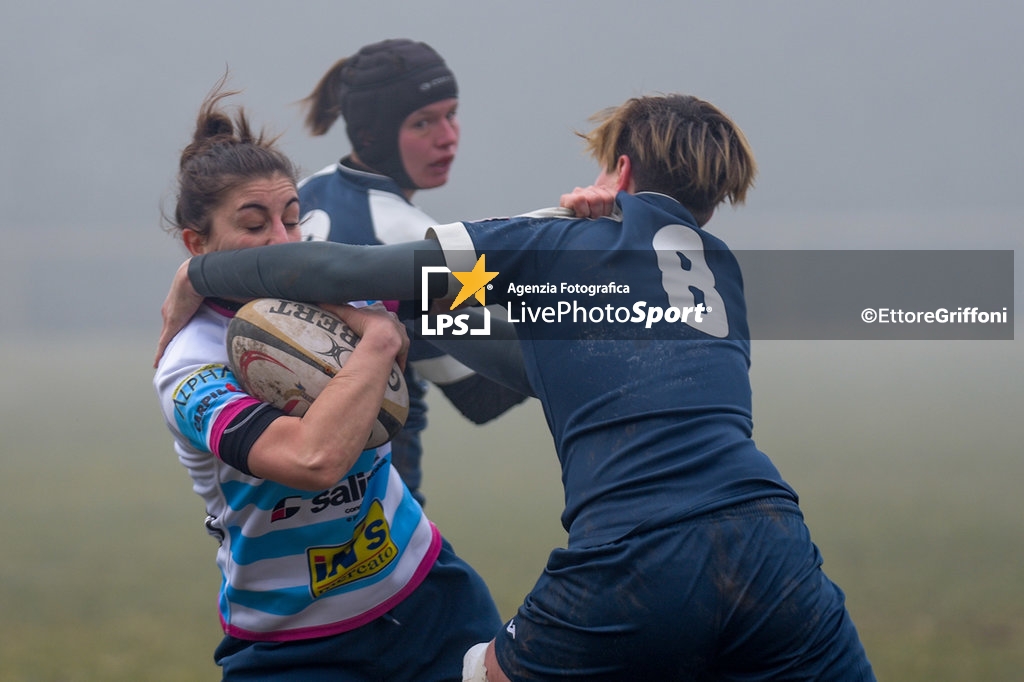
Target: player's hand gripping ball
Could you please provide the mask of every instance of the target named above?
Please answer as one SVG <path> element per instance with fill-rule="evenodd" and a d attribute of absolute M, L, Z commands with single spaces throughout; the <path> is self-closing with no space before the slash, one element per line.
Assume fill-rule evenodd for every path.
<path fill-rule="evenodd" d="M 361 339 L 344 321 L 319 306 L 280 299 L 266 298 L 251 301 L 238 310 L 228 327 L 226 344 L 231 368 L 247 393 L 280 409 L 292 416 L 302 416 L 330 380 L 340 369 Z M 391 440 L 402 428 L 408 415 L 409 395 L 403 374 L 396 362 L 391 372 L 383 402 L 366 447 L 377 447 Z"/>

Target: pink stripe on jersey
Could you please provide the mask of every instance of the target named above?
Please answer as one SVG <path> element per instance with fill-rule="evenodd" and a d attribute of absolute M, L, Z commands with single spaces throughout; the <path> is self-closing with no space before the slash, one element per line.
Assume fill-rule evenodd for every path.
<path fill-rule="evenodd" d="M 260 401 L 250 396 L 246 395 L 237 399 L 233 400 L 223 407 L 217 415 L 210 432 L 210 441 L 209 446 L 211 451 L 220 459 L 219 447 L 221 439 L 225 430 L 229 427 L 236 416 L 242 411 L 256 404 L 260 404 Z"/>

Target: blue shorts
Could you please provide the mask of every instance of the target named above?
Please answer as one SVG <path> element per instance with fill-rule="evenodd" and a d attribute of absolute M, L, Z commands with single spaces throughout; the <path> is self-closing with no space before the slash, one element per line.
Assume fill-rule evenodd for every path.
<path fill-rule="evenodd" d="M 224 680 L 260 682 L 342 682 L 461 681 L 462 657 L 472 645 L 491 639 L 501 624 L 497 609 L 481 577 L 453 551 L 445 540 L 440 556 L 425 581 L 408 597 L 386 615 L 354 630 L 328 637 L 290 642 L 253 642 L 225 636 L 215 653 L 215 660 L 222 668 Z"/>
<path fill-rule="evenodd" d="M 821 570 L 821 557 L 809 534 L 798 506 L 785 498 L 770 498 L 740 505 L 664 527 L 640 531 L 603 546 L 553 550 L 543 575 L 496 641 L 498 663 L 511 680 L 585 680 L 589 682 L 635 680 L 811 680 L 848 681 L 874 680 L 873 672 L 845 606 L 845 595 Z"/>

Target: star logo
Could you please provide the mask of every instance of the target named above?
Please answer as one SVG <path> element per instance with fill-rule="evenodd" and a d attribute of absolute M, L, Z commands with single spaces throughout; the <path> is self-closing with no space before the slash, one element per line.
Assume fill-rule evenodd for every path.
<path fill-rule="evenodd" d="M 448 266 L 420 265 L 421 288 L 420 301 L 422 314 L 419 332 L 422 336 L 459 337 L 466 335 L 475 336 L 489 336 L 491 311 L 486 304 L 486 291 L 494 287 L 490 282 L 500 273 L 487 271 L 485 256 L 481 254 L 471 270 L 460 272 L 453 272 Z M 432 312 L 435 303 L 430 297 L 430 278 L 443 275 L 446 288 L 445 301 L 450 296 L 454 296 L 452 278 L 461 283 L 462 287 L 448 309 L 453 311 L 473 298 L 483 307 L 474 310 L 465 310 L 449 313 Z"/>
<path fill-rule="evenodd" d="M 471 297 L 475 297 L 481 305 L 486 305 L 485 294 L 486 285 L 500 273 L 486 271 L 485 254 L 481 254 L 471 271 L 463 272 L 452 272 L 451 274 L 463 284 L 462 288 L 449 309 L 453 310 Z"/>

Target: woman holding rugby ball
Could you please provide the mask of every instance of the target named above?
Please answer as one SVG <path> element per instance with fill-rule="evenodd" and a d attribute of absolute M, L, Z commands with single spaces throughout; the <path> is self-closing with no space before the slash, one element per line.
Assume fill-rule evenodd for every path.
<path fill-rule="evenodd" d="M 481 577 L 452 550 L 391 466 L 390 445 L 364 450 L 366 438 L 376 418 L 394 361 L 404 365 L 409 342 L 405 329 L 391 313 L 375 308 L 329 307 L 363 338 L 344 366 L 302 417 L 292 417 L 242 392 L 227 362 L 225 335 L 236 304 L 211 298 L 167 347 L 153 381 L 177 452 L 206 506 L 206 530 L 220 542 L 216 558 L 223 577 L 218 610 L 225 635 L 214 656 L 226 680 L 459 680 L 463 653 L 473 643 L 490 638 L 501 623 L 494 603 Z M 263 132 L 254 132 L 241 109 L 233 119 L 221 109 L 223 80 L 201 106 L 192 140 L 182 153 L 173 226 L 192 255 L 298 241 L 300 211 L 295 168 Z M 313 500 L 341 487 L 362 495 L 326 507 Z"/>

